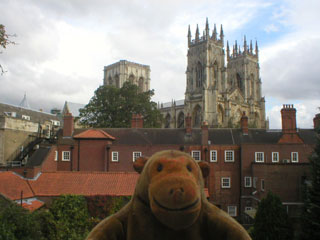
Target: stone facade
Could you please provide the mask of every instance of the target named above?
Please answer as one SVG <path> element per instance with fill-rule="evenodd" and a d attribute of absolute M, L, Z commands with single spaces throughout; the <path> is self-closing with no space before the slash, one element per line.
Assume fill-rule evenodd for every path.
<path fill-rule="evenodd" d="M 130 81 L 132 83 L 137 85 L 142 92 L 148 91 L 150 88 L 150 66 L 140 64 L 124 60 L 120 60 L 120 61 L 110 65 L 104 67 L 104 85 L 112 85 L 121 88 L 126 81 Z"/>
<path fill-rule="evenodd" d="M 185 99 L 177 102 L 167 103 L 160 105 L 159 107 L 165 119 L 164 127 L 171 128 L 184 128 L 184 118 L 189 114 L 192 118 L 192 126 L 196 128 L 200 126 L 203 121 L 207 122 L 210 127 L 239 127 L 239 123 L 243 112 L 246 112 L 249 122 L 249 127 L 258 128 L 267 128 L 268 126 L 265 116 L 265 101 L 261 94 L 261 81 L 259 72 L 258 47 L 257 42 L 253 51 L 252 40 L 248 46 L 244 36 L 243 52 L 240 48 L 236 41 L 231 54 L 228 41 L 225 55 L 223 28 L 221 27 L 218 39 L 216 25 L 211 36 L 209 33 L 209 25 L 207 19 L 205 30 L 202 37 L 199 36 L 199 30 L 198 25 L 196 30 L 195 39 L 192 40 L 190 28 L 188 34 L 188 63 L 186 71 L 186 86 Z M 227 65 L 224 63 L 227 58 Z"/>

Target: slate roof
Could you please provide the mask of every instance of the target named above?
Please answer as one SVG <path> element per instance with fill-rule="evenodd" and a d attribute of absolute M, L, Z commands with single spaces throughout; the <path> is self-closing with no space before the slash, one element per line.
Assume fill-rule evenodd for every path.
<path fill-rule="evenodd" d="M 45 147 L 41 147 L 34 152 L 28 160 L 26 166 L 29 167 L 40 166 L 43 162 L 48 154 L 51 148 L 47 146 Z"/>
<path fill-rule="evenodd" d="M 22 115 L 25 115 L 30 116 L 30 121 L 38 123 L 38 122 L 43 123 L 46 121 L 54 120 L 59 121 L 61 120 L 56 116 L 56 115 L 48 113 L 30 109 L 24 108 L 20 106 L 10 105 L 11 104 L 0 103 L 0 115 L 8 116 L 7 113 L 10 112 L 15 112 L 16 114 L 16 118 L 21 119 L 22 119 Z"/>
<path fill-rule="evenodd" d="M 112 143 L 115 145 L 180 145 L 201 145 L 201 135 L 202 137 L 201 129 L 192 129 L 192 134 L 186 134 L 185 129 L 163 129 L 133 128 L 106 128 L 101 130 L 111 135 L 117 139 Z M 208 140 L 213 144 L 224 145 L 258 144 L 277 144 L 282 135 L 281 130 L 250 129 L 249 130 L 248 135 L 243 135 L 242 130 L 240 129 L 220 128 L 222 129 L 209 129 L 208 131 L 209 136 Z M 306 144 L 316 144 L 316 132 L 311 129 L 298 129 L 298 134 L 304 142 Z M 73 144 L 73 140 L 71 138 L 67 139 L 61 139 L 59 144 Z M 74 134 L 77 135 L 87 130 L 88 129 L 75 129 Z"/>

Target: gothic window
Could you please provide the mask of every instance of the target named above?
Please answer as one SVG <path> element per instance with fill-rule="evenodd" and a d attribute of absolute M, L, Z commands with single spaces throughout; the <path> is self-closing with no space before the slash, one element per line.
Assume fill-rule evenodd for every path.
<path fill-rule="evenodd" d="M 142 93 L 144 90 L 144 86 L 143 88 L 144 82 L 144 81 L 143 77 L 140 77 L 139 80 L 139 88 Z"/>
<path fill-rule="evenodd" d="M 224 111 L 221 105 L 219 105 L 218 108 L 218 124 L 221 128 L 223 126 L 224 118 Z"/>
<path fill-rule="evenodd" d="M 202 66 L 200 62 L 198 62 L 196 70 L 196 87 L 198 88 L 202 86 L 203 76 L 203 70 Z"/>
<path fill-rule="evenodd" d="M 244 88 L 243 83 L 241 76 L 238 74 L 236 76 L 236 84 L 238 85 L 236 85 L 242 92 L 243 90 L 243 86 Z"/>
<path fill-rule="evenodd" d="M 177 123 L 178 127 L 179 128 L 184 128 L 184 113 L 182 112 L 180 112 L 178 116 L 178 125 Z"/>
<path fill-rule="evenodd" d="M 170 114 L 167 114 L 166 118 L 165 119 L 165 128 L 170 128 L 171 117 Z"/>
<path fill-rule="evenodd" d="M 108 81 L 109 85 L 112 85 L 113 83 L 111 76 L 109 76 Z"/>
<path fill-rule="evenodd" d="M 135 77 L 132 73 L 129 77 L 129 81 L 132 85 L 133 83 L 134 85 Z"/>
<path fill-rule="evenodd" d="M 115 83 L 117 88 L 120 88 L 120 82 L 119 77 L 117 74 L 115 77 Z"/>
<path fill-rule="evenodd" d="M 193 127 L 200 127 L 201 125 L 201 108 L 198 104 L 194 109 L 193 113 L 193 117 L 194 121 Z"/>
<path fill-rule="evenodd" d="M 215 62 L 213 66 L 213 81 L 215 85 L 217 83 L 218 73 L 218 69 L 217 62 Z"/>

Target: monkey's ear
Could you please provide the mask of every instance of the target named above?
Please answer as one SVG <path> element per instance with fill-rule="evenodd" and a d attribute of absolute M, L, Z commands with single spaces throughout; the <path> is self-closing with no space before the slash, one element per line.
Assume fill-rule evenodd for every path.
<path fill-rule="evenodd" d="M 148 157 L 141 157 L 137 158 L 133 164 L 133 167 L 137 173 L 138 171 L 139 175 L 142 171 L 148 159 Z"/>
<path fill-rule="evenodd" d="M 199 163 L 198 161 L 198 164 L 201 169 L 202 174 L 203 178 L 207 178 L 205 177 L 209 176 L 210 171 L 210 167 L 208 163 L 204 161 L 200 161 Z"/>

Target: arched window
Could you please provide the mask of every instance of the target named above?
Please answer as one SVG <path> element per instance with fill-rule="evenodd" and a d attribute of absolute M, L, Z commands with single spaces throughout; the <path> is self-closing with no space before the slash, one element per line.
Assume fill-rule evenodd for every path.
<path fill-rule="evenodd" d="M 242 91 L 243 91 L 244 87 L 243 81 L 240 75 L 240 74 L 237 73 L 236 78 L 236 83 L 238 88 Z"/>
<path fill-rule="evenodd" d="M 113 80 L 112 80 L 111 76 L 109 76 L 108 81 L 108 85 L 112 85 L 113 84 Z"/>
<path fill-rule="evenodd" d="M 200 127 L 201 125 L 201 108 L 198 104 L 194 109 L 193 114 L 193 127 Z"/>
<path fill-rule="evenodd" d="M 218 125 L 222 127 L 223 126 L 224 118 L 224 111 L 222 106 L 220 104 L 218 107 Z"/>
<path fill-rule="evenodd" d="M 200 62 L 198 62 L 196 70 L 196 86 L 197 88 L 202 87 L 203 75 L 203 68 Z"/>
<path fill-rule="evenodd" d="M 170 114 L 167 114 L 165 120 L 165 128 L 170 128 L 171 117 Z"/>
<path fill-rule="evenodd" d="M 132 84 L 134 84 L 135 80 L 135 76 L 132 74 L 130 74 L 129 78 L 129 82 Z"/>
<path fill-rule="evenodd" d="M 119 77 L 117 74 L 115 77 L 115 83 L 117 88 L 120 88 L 120 82 Z"/>
<path fill-rule="evenodd" d="M 143 77 L 140 77 L 139 80 L 139 89 L 142 93 L 144 91 L 144 87 L 143 84 L 144 86 L 144 81 Z"/>
<path fill-rule="evenodd" d="M 182 112 L 180 112 L 178 116 L 178 123 L 177 124 L 178 128 L 184 128 L 184 113 Z"/>

